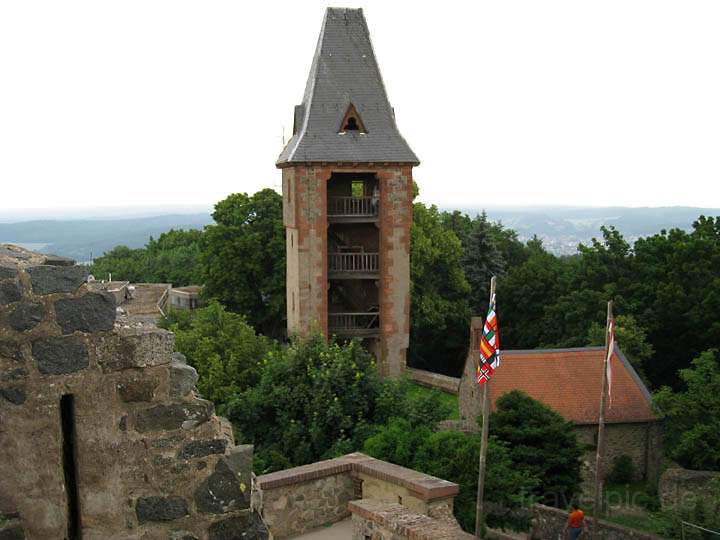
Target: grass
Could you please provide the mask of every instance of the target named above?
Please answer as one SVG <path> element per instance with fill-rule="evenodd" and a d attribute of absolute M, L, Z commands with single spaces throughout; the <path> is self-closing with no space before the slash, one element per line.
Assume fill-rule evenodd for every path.
<path fill-rule="evenodd" d="M 435 394 L 439 395 L 443 405 L 449 412 L 446 419 L 451 420 L 460 420 L 458 401 L 458 396 L 454 395 L 438 390 L 426 387 L 413 382 L 409 382 L 409 390 L 408 392 L 410 397 L 419 397 L 424 395 Z"/>
<path fill-rule="evenodd" d="M 605 502 L 611 506 L 611 513 L 603 515 L 603 519 L 616 524 L 650 533 L 657 534 L 661 533 L 666 520 L 662 513 L 649 511 L 647 505 L 655 498 L 648 493 L 649 487 L 646 482 L 639 481 L 623 484 L 609 484 L 604 487 Z"/>
<path fill-rule="evenodd" d="M 664 520 L 662 514 L 646 513 L 648 514 L 621 514 L 602 517 L 605 520 L 626 527 L 654 534 L 659 534 L 663 532 L 663 526 Z"/>

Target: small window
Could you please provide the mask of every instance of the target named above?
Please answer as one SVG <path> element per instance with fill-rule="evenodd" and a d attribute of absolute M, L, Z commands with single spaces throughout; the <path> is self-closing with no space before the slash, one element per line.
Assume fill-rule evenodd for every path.
<path fill-rule="evenodd" d="M 350 104 L 344 115 L 340 125 L 339 134 L 354 133 L 366 134 L 367 131 L 363 122 L 358 112 L 352 103 Z"/>
<path fill-rule="evenodd" d="M 351 193 L 353 198 L 360 198 L 364 196 L 364 188 L 365 182 L 362 180 L 353 180 L 351 184 Z"/>

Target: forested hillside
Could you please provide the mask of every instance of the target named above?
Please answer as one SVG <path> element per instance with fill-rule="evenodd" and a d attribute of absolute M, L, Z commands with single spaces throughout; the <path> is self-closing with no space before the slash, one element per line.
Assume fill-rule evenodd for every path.
<path fill-rule="evenodd" d="M 547 251 L 538 238 L 521 243 L 516 232 L 488 219 L 484 213 L 476 216 L 415 203 L 411 258 L 412 306 L 409 360 L 412 365 L 453 375 L 459 375 L 468 341 L 468 320 L 471 315 L 485 313 L 489 276 L 498 275 L 498 310 L 503 348 L 570 347 L 601 343 L 607 300 L 615 300 L 620 345 L 653 388 L 679 385 L 678 370 L 687 367 L 700 352 L 720 345 L 720 218 L 698 216 L 690 232 L 678 229 L 660 231 L 629 244 L 615 228 L 602 228 L 602 236 L 579 248 L 576 256 L 557 256 Z M 285 296 L 284 285 L 285 254 L 281 196 L 268 188 L 253 195 L 235 194 L 217 204 L 213 216 L 215 223 L 200 231 L 169 231 L 138 250 L 118 247 L 96 260 L 91 270 L 99 277 L 111 272 L 115 278 L 137 281 L 168 281 L 180 285 L 203 282 L 208 296 L 220 300 L 228 309 L 245 315 L 252 326 L 270 337 L 284 337 Z"/>

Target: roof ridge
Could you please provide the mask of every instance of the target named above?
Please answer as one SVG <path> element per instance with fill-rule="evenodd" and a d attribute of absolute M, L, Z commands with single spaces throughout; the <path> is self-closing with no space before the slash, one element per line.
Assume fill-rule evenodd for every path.
<path fill-rule="evenodd" d="M 548 353 L 592 352 L 604 350 L 604 346 L 590 346 L 586 347 L 557 348 L 537 349 L 502 349 L 500 353 L 525 354 Z"/>

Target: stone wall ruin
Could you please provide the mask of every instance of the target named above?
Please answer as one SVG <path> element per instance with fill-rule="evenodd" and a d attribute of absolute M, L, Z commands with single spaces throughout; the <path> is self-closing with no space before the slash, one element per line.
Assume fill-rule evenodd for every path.
<path fill-rule="evenodd" d="M 252 446 L 235 446 L 229 423 L 215 415 L 212 403 L 199 398 L 194 391 L 197 375 L 180 354 L 173 354 L 174 334 L 150 325 L 117 319 L 114 299 L 106 293 L 89 291 L 86 282 L 87 270 L 70 260 L 33 253 L 11 245 L 0 245 L 0 538 L 63 539 L 207 539 L 218 540 L 267 538 L 267 532 L 257 513 L 251 510 Z"/>

